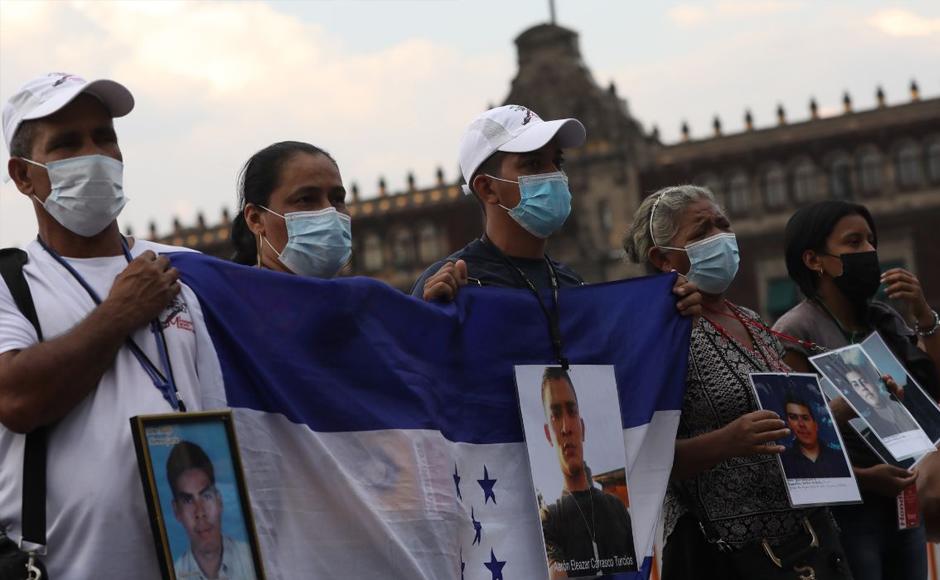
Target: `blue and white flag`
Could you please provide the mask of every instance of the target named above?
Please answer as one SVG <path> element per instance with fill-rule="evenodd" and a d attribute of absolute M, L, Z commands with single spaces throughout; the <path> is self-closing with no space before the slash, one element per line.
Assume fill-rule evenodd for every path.
<path fill-rule="evenodd" d="M 323 281 L 248 268 L 186 252 L 171 259 L 199 298 L 225 385 L 206 385 L 205 407 L 232 407 L 266 572 L 270 578 L 362 578 L 528 580 L 546 577 L 545 557 L 514 382 L 514 365 L 555 363 L 545 315 L 529 291 L 465 287 L 454 304 L 428 304 L 405 295 L 380 282 L 359 278 Z M 564 353 L 572 364 L 615 364 L 624 432 L 636 553 L 644 559 L 642 571 L 617 578 L 646 578 L 650 572 L 653 540 L 672 463 L 675 434 L 684 391 L 690 324 L 678 316 L 672 292 L 674 274 L 561 290 L 559 300 Z"/>

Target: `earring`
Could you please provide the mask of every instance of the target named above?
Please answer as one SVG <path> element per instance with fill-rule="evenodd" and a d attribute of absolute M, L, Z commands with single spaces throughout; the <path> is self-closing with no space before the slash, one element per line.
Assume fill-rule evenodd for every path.
<path fill-rule="evenodd" d="M 257 262 L 256 266 L 261 268 L 261 253 L 262 249 L 261 240 L 261 235 L 259 232 L 257 239 L 256 250 Z"/>

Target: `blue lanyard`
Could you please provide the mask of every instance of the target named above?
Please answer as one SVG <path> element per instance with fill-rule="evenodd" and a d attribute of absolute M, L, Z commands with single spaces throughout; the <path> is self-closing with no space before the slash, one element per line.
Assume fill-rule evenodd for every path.
<path fill-rule="evenodd" d="M 126 339 L 126 345 L 131 351 L 153 383 L 173 409 L 185 413 L 186 408 L 181 398 L 175 382 L 169 357 L 165 338 L 158 320 L 151 320 L 150 325 L 151 332 L 154 336 L 163 372 L 156 367 L 129 335 Z M 42 239 L 37 237 L 38 242 L 47 252 L 74 277 L 89 295 L 97 306 L 101 304 L 101 299 L 95 291 L 73 267 L 56 252 L 44 243 Z M 133 259 L 131 255 L 125 238 L 121 236 L 122 249 L 129 264 Z"/>

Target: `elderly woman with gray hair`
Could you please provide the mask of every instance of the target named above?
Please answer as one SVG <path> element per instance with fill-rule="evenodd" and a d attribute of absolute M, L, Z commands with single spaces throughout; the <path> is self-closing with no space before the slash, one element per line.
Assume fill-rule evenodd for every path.
<path fill-rule="evenodd" d="M 701 290 L 703 315 L 692 329 L 687 386 L 677 436 L 674 465 L 665 506 L 665 547 L 663 555 L 663 579 L 817 580 L 850 578 L 834 521 L 826 508 L 800 509 L 791 508 L 776 456 L 786 448 L 773 442 L 789 435 L 786 425 L 775 412 L 758 409 L 747 375 L 754 372 L 787 372 L 782 345 L 755 313 L 724 298 L 737 273 L 739 257 L 732 225 L 708 189 L 690 185 L 664 188 L 642 201 L 623 245 L 630 260 L 645 264 L 650 273 L 679 271 Z"/>

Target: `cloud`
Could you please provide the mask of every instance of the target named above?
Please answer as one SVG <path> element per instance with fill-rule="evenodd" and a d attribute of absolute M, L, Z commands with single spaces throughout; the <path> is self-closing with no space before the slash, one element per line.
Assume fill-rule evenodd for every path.
<path fill-rule="evenodd" d="M 693 28 L 703 25 L 727 20 L 769 15 L 798 10 L 804 6 L 804 2 L 779 0 L 751 1 L 727 0 L 714 3 L 710 6 L 698 4 L 679 4 L 670 9 L 666 14 L 674 23 L 683 28 Z"/>
<path fill-rule="evenodd" d="M 696 26 L 705 22 L 709 19 L 710 15 L 708 10 L 704 7 L 696 5 L 682 4 L 670 8 L 667 14 L 671 20 L 681 27 L 687 28 Z"/>
<path fill-rule="evenodd" d="M 805 2 L 797 1 L 771 0 L 763 1 L 722 1 L 717 4 L 717 10 L 720 14 L 727 15 L 742 16 L 767 15 L 793 11 L 804 7 Z"/>
<path fill-rule="evenodd" d="M 869 25 L 884 34 L 894 37 L 924 37 L 934 35 L 940 35 L 940 18 L 933 18 L 922 16 L 910 11 L 898 8 L 880 10 L 866 20 Z"/>

